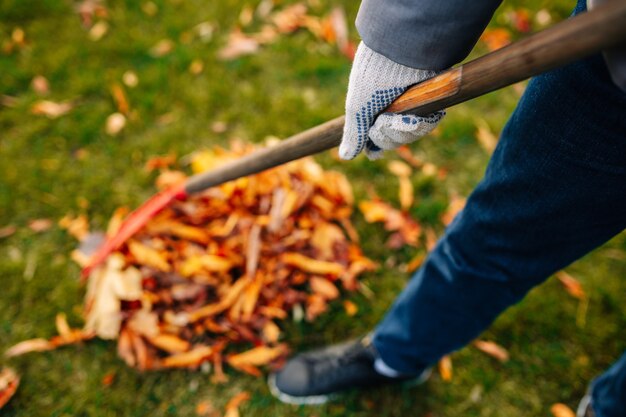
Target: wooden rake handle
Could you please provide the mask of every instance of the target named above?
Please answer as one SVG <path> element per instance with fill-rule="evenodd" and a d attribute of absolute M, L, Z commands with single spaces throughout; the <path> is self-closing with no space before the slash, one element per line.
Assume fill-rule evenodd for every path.
<path fill-rule="evenodd" d="M 601 51 L 626 43 L 626 1 L 614 0 L 588 12 L 580 14 L 534 35 L 458 67 L 446 71 L 409 89 L 384 111 L 425 115 L 464 102 L 476 97 Z M 222 165 L 218 169 L 190 177 L 185 184 L 185 193 L 191 194 L 225 182 L 256 173 L 307 156 L 319 153 L 339 145 L 345 120 L 342 116 L 283 140 L 280 144 L 262 149 L 232 162 Z"/>

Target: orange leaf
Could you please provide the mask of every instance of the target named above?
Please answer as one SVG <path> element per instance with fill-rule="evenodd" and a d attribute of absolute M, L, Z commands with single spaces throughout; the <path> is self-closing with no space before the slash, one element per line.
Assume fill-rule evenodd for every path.
<path fill-rule="evenodd" d="M 446 355 L 440 359 L 438 364 L 439 370 L 442 380 L 447 382 L 451 381 L 453 374 L 453 369 L 452 362 L 450 356 Z"/>
<path fill-rule="evenodd" d="M 163 366 L 169 368 L 192 367 L 198 366 L 213 354 L 213 348 L 208 346 L 198 346 L 187 352 L 176 354 L 163 359 Z"/>
<path fill-rule="evenodd" d="M 507 350 L 501 346 L 493 342 L 481 340 L 477 340 L 473 343 L 475 347 L 485 353 L 495 358 L 501 362 L 507 362 L 509 359 L 509 354 Z"/>
<path fill-rule="evenodd" d="M 14 370 L 10 368 L 3 368 L 0 372 L 0 409 L 2 409 L 14 395 L 18 387 L 20 382 L 20 378 Z"/>
<path fill-rule="evenodd" d="M 230 356 L 226 361 L 233 367 L 238 368 L 244 365 L 260 366 L 268 364 L 274 360 L 287 353 L 287 349 L 286 345 L 282 344 L 275 347 L 261 346 L 252 349 L 242 353 Z"/>
<path fill-rule="evenodd" d="M 586 294 L 582 286 L 579 281 L 564 271 L 560 271 L 556 273 L 556 276 L 569 294 L 575 298 L 582 300 L 586 298 Z"/>
<path fill-rule="evenodd" d="M 69 234 L 73 236 L 79 240 L 83 240 L 87 236 L 89 232 L 89 228 L 87 218 L 85 215 L 80 215 L 75 217 L 66 214 L 59 222 L 60 227 L 67 230 Z"/>
<path fill-rule="evenodd" d="M 224 417 L 238 417 L 240 416 L 238 408 L 239 408 L 241 404 L 245 402 L 250 400 L 250 394 L 245 391 L 236 395 L 228 401 L 226 407 L 226 411 Z"/>
<path fill-rule="evenodd" d="M 567 405 L 561 403 L 557 403 L 553 405 L 552 405 L 550 409 L 550 410 L 554 417 L 576 417 L 576 416 L 572 409 L 567 406 Z"/>
<path fill-rule="evenodd" d="M 111 93 L 114 99 L 117 108 L 119 112 L 125 115 L 128 115 L 130 109 L 129 104 L 124 91 L 120 85 L 116 83 L 111 86 Z"/>
<path fill-rule="evenodd" d="M 351 301 L 347 300 L 343 301 L 343 305 L 347 315 L 351 317 L 356 315 L 358 311 L 358 308 L 356 304 Z"/>
<path fill-rule="evenodd" d="M 303 271 L 315 274 L 326 275 L 324 274 L 339 275 L 345 271 L 345 267 L 343 265 L 333 262 L 329 262 L 317 260 L 307 257 L 298 253 L 291 252 L 283 253 L 282 261 L 289 265 L 296 267 Z"/>
<path fill-rule="evenodd" d="M 489 29 L 485 30 L 480 39 L 485 43 L 490 51 L 494 51 L 503 47 L 507 45 L 511 42 L 510 35 L 509 31 L 500 27 L 495 29 Z"/>

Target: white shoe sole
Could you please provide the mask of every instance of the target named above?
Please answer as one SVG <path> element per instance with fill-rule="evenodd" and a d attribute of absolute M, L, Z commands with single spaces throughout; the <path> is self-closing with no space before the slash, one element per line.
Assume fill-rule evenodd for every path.
<path fill-rule="evenodd" d="M 273 396 L 280 400 L 281 402 L 294 405 L 319 405 L 324 404 L 336 397 L 338 395 L 336 394 L 302 396 L 292 396 L 280 391 L 276 385 L 275 374 L 270 374 L 267 381 L 269 389 Z M 424 382 L 428 380 L 432 373 L 432 369 L 428 368 L 417 377 L 413 379 L 402 382 L 402 385 L 411 387 L 423 384 Z"/>

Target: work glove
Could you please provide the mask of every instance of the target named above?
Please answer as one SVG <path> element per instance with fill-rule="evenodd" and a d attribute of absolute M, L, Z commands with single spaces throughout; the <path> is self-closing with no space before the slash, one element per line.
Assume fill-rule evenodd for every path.
<path fill-rule="evenodd" d="M 438 111 L 426 117 L 388 113 L 382 113 L 377 119 L 377 114 L 388 106 L 410 86 L 435 75 L 434 71 L 420 70 L 401 65 L 372 50 L 361 42 L 356 53 L 350 76 L 346 104 L 346 118 L 342 141 L 339 148 L 339 157 L 345 160 L 354 159 L 363 149 L 369 159 L 381 158 L 384 150 L 390 150 L 412 142 L 427 134 L 434 129 L 444 115 L 445 111 Z"/>

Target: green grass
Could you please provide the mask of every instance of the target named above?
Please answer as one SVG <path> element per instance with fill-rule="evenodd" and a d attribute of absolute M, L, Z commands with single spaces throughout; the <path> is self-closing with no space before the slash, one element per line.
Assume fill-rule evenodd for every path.
<path fill-rule="evenodd" d="M 30 220 L 40 218 L 59 219 L 68 213 L 87 213 L 94 228 L 102 228 L 117 206 L 135 207 L 152 194 L 154 177 L 141 168 L 150 156 L 172 153 L 182 156 L 201 148 L 226 143 L 233 136 L 258 143 L 271 134 L 282 138 L 341 114 L 350 62 L 305 31 L 282 37 L 255 55 L 224 63 L 215 57 L 244 5 L 257 2 L 238 0 L 211 1 L 155 0 L 159 12 L 151 18 L 141 11 L 141 2 L 109 1 L 109 32 L 98 43 L 90 40 L 73 10 L 72 2 L 8 0 L 0 3 L 0 49 L 18 26 L 25 31 L 26 46 L 12 52 L 0 52 L 0 94 L 12 97 L 12 105 L 0 107 L 0 226 L 17 225 L 16 234 L 0 240 L 0 352 L 22 339 L 54 335 L 54 315 L 66 311 L 72 324 L 79 326 L 83 289 L 77 281 L 79 269 L 68 257 L 76 242 L 57 226 L 39 235 L 26 228 Z M 292 407 L 273 400 L 262 380 L 231 372 L 228 384 L 215 386 L 203 372 L 175 371 L 142 374 L 127 367 L 116 356 L 114 343 L 99 341 L 9 360 L 0 359 L 0 364 L 14 366 L 22 376 L 22 386 L 2 416 L 167 416 L 194 416 L 197 403 L 209 400 L 220 412 L 229 397 L 242 390 L 250 391 L 253 399 L 242 407 L 242 416 L 546 416 L 552 403 L 563 402 L 574 408 L 591 378 L 601 372 L 626 349 L 622 331 L 626 326 L 623 296 L 626 292 L 626 235 L 622 234 L 567 269 L 582 282 L 590 298 L 585 322 L 577 324 L 578 301 L 567 295 L 556 280 L 550 280 L 500 317 L 484 336 L 508 347 L 512 359 L 503 365 L 474 349 L 466 348 L 454 354 L 454 379 L 447 384 L 436 375 L 424 386 L 412 388 L 392 387 L 363 394 L 350 392 L 335 403 L 319 407 Z M 494 132 L 499 132 L 520 95 L 512 87 L 451 109 L 438 134 L 412 146 L 417 156 L 449 171 L 445 181 L 414 174 L 418 202 L 413 212 L 419 220 L 441 233 L 440 217 L 452 194 L 467 195 L 481 177 L 489 156 L 475 139 L 475 120 L 483 118 Z M 338 304 L 314 323 L 285 323 L 285 339 L 296 351 L 361 335 L 375 325 L 409 277 L 401 268 L 416 252 L 408 249 L 391 253 L 383 247 L 387 236 L 379 225 L 367 225 L 358 213 L 354 218 L 368 256 L 387 266 L 363 279 L 376 296 L 348 295 L 360 306 L 357 319 L 348 318 Z M 395 204 L 397 180 L 386 171 L 386 160 L 371 163 L 363 158 L 343 164 L 324 154 L 317 159 L 326 167 L 341 170 L 352 180 L 358 198 L 366 198 L 370 188 Z M 132 111 L 126 129 L 115 138 L 104 134 L 105 118 L 116 110 L 109 88 L 129 69 L 138 73 L 139 86 L 126 90 Z M 77 108 L 55 120 L 31 114 L 30 107 L 39 99 L 29 85 L 35 75 L 44 75 L 51 84 L 50 101 L 74 100 Z M 202 21 L 210 21 L 217 27 L 211 42 L 181 42 L 181 36 Z M 533 11 L 547 6 L 556 20 L 567 15 L 570 1 L 523 3 Z M 177 44 L 173 52 L 159 59 L 151 56 L 148 49 L 166 37 Z M 511 0 L 500 11 L 494 24 L 505 25 L 507 13 L 523 2 Z M 193 59 L 203 59 L 204 73 L 194 77 L 187 70 Z M 323 15 L 333 6 L 329 0 L 318 0 L 311 13 Z M 356 14 L 356 2 L 342 1 L 351 22 Z M 210 127 L 217 120 L 228 125 L 226 133 L 213 133 Z M 115 373 L 113 385 L 103 386 L 103 376 Z M 474 54 L 485 52 L 481 45 Z"/>

